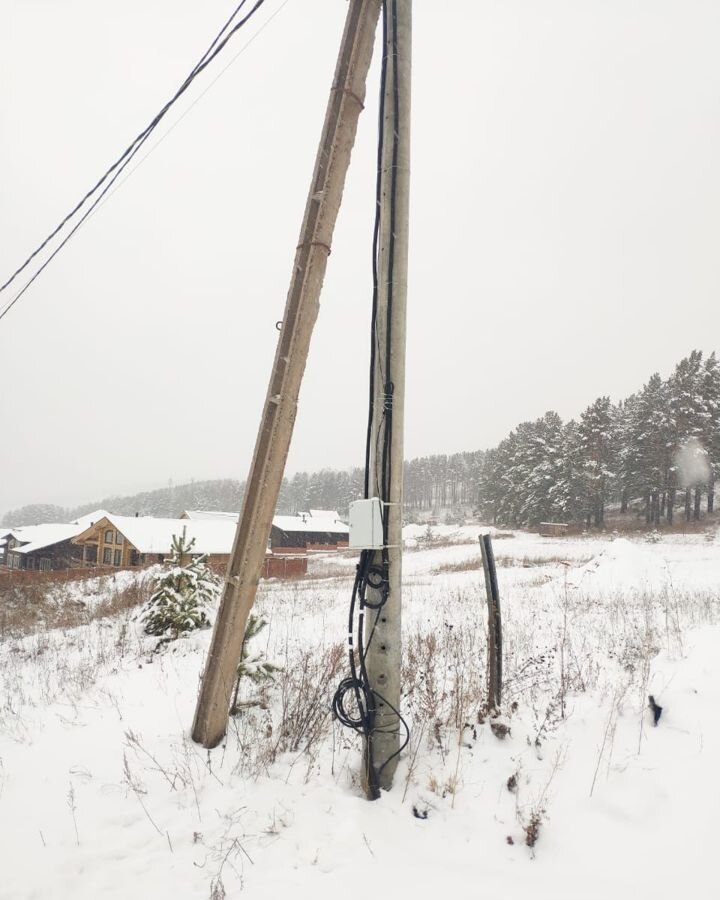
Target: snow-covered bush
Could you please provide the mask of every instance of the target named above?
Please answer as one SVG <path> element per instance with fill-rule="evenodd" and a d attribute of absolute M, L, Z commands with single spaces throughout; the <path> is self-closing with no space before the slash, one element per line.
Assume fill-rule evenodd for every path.
<path fill-rule="evenodd" d="M 207 555 L 191 556 L 194 540 L 187 542 L 184 531 L 182 536 L 173 538 L 172 553 L 169 563 L 169 570 L 161 577 L 155 590 L 141 614 L 146 634 L 165 638 L 166 643 L 197 629 L 209 627 L 208 609 L 217 597 L 218 583 L 206 565 Z"/>

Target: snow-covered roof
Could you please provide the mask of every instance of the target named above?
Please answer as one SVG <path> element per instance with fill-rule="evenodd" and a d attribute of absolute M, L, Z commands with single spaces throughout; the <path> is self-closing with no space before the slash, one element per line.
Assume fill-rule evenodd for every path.
<path fill-rule="evenodd" d="M 348 526 L 341 522 L 336 511 L 328 510 L 310 510 L 309 512 L 291 516 L 281 515 L 273 517 L 273 525 L 283 531 L 288 532 L 313 532 L 341 534 L 349 534 Z M 183 521 L 231 521 L 236 524 L 239 517 L 239 513 L 216 511 L 188 510 L 183 513 Z"/>
<path fill-rule="evenodd" d="M 320 533 L 349 534 L 349 527 L 329 513 L 324 517 L 312 515 L 274 516 L 272 525 L 285 532 L 303 532 Z"/>
<path fill-rule="evenodd" d="M 139 553 L 169 554 L 171 550 L 173 537 L 182 535 L 184 530 L 188 541 L 195 538 L 192 553 L 227 554 L 231 552 L 236 529 L 236 523 L 228 519 L 201 521 L 182 519 L 117 516 L 109 513 L 93 526 L 82 531 L 77 537 L 76 542 L 83 543 L 93 535 L 96 526 L 106 527 L 106 523 L 122 534 Z"/>
<path fill-rule="evenodd" d="M 236 512 L 217 511 L 195 510 L 186 510 L 181 514 L 181 519 L 186 520 L 196 520 L 198 521 L 231 519 L 236 523 L 240 515 Z"/>
<path fill-rule="evenodd" d="M 214 555 L 225 555 L 231 553 L 236 531 L 237 513 L 207 513 L 207 517 L 174 519 L 168 518 L 118 516 L 109 513 L 95 521 L 93 525 L 77 531 L 78 526 L 65 526 L 76 530 L 70 536 L 75 538 L 77 543 L 83 543 L 94 538 L 98 528 L 112 527 L 123 535 L 139 553 L 169 554 L 171 550 L 173 537 L 185 533 L 188 541 L 194 538 L 193 552 Z M 272 524 L 284 532 L 307 532 L 340 534 L 345 535 L 349 533 L 349 527 L 336 518 L 305 515 L 305 516 L 275 516 Z"/>
<path fill-rule="evenodd" d="M 40 550 L 71 539 L 84 530 L 83 526 L 77 523 L 64 524 L 58 523 L 50 523 L 38 525 L 21 527 L 11 531 L 12 537 L 21 542 L 23 546 L 16 546 L 11 552 L 25 554 Z"/>
<path fill-rule="evenodd" d="M 97 522 L 101 519 L 110 515 L 107 510 L 99 509 L 84 515 L 72 521 L 84 527 L 82 528 L 87 528 Z"/>
<path fill-rule="evenodd" d="M 78 518 L 71 523 L 48 523 L 30 526 L 23 526 L 0 533 L 4 535 L 10 535 L 22 544 L 22 546 L 16 546 L 12 552 L 27 554 L 68 540 L 77 536 L 93 524 L 109 514 L 103 510 L 98 510 Z"/>

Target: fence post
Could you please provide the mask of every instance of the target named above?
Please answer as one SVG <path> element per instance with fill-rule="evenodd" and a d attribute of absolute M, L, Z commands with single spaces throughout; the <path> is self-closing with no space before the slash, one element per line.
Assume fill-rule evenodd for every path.
<path fill-rule="evenodd" d="M 487 710 L 489 714 L 500 710 L 502 687 L 502 630 L 500 601 L 496 568 L 490 535 L 486 533 L 479 536 L 485 580 L 488 612 L 488 652 L 487 657 L 488 679 L 488 687 Z"/>

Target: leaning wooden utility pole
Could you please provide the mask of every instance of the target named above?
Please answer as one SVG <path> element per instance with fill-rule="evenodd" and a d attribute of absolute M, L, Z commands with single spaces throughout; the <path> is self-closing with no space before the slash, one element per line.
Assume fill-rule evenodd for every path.
<path fill-rule="evenodd" d="M 385 505 L 388 573 L 388 599 L 378 612 L 369 609 L 365 619 L 366 661 L 369 685 L 374 697 L 374 720 L 365 754 L 366 772 L 373 766 L 379 788 L 390 789 L 398 761 L 401 735 L 400 711 L 403 458 L 406 320 L 409 216 L 411 70 L 411 0 L 385 0 L 385 52 L 387 60 L 383 107 L 380 200 L 380 236 L 375 334 L 374 397 L 370 466 L 370 492 L 380 497 Z M 382 551 L 374 551 L 372 565 L 383 566 Z M 373 795 L 372 779 L 367 779 L 366 789 L 369 797 Z M 369 598 L 378 592 L 368 589 Z"/>
<path fill-rule="evenodd" d="M 192 732 L 193 739 L 209 748 L 217 745 L 226 733 L 230 705 L 248 617 L 255 598 L 297 412 L 298 397 L 319 306 L 319 299 L 360 113 L 362 109 L 381 0 L 350 0 L 346 21 L 298 245 L 275 358 L 222 597 L 202 680 Z"/>

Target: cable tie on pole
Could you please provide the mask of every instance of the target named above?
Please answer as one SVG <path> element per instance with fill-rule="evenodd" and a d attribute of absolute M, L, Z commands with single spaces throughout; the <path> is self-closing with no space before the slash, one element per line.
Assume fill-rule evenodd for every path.
<path fill-rule="evenodd" d="M 340 92 L 351 97 L 356 101 L 359 106 L 361 111 L 365 108 L 364 102 L 361 99 L 354 91 L 345 86 L 333 86 L 333 91 Z"/>
<path fill-rule="evenodd" d="M 296 251 L 308 245 L 312 248 L 317 246 L 321 247 L 326 250 L 328 256 L 331 255 L 331 249 L 329 245 L 323 242 L 319 241 L 311 241 L 309 242 L 304 242 L 297 245 Z"/>

